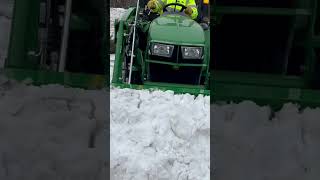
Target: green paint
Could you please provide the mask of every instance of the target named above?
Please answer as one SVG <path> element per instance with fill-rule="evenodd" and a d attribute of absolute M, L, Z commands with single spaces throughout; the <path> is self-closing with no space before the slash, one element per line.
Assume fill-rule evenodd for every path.
<path fill-rule="evenodd" d="M 37 53 L 39 52 L 39 26 L 40 4 L 40 0 L 14 0 L 13 16 L 8 53 L 8 57 L 5 63 L 4 73 L 9 77 L 21 81 L 27 78 L 32 80 L 34 85 L 51 84 L 51 83 L 74 87 L 93 89 L 98 89 L 105 88 L 109 82 L 107 76 L 102 75 L 64 72 L 66 73 L 60 73 L 43 70 L 40 70 L 39 63 L 40 58 L 29 54 L 30 51 Z M 91 18 L 85 14 L 89 12 L 83 12 L 80 16 L 73 14 L 71 22 L 71 30 L 86 30 L 90 29 L 90 22 L 86 20 Z M 107 48 L 106 42 L 108 42 L 107 35 L 109 31 L 103 31 L 104 41 L 102 47 Z M 102 11 L 103 6 L 97 6 L 97 8 L 101 9 L 101 21 L 105 22 L 104 19 L 106 12 Z M 103 60 L 105 63 L 109 56 L 106 55 L 108 51 L 103 50 Z M 79 5 L 85 10 L 89 9 L 80 2 L 74 2 L 74 5 Z M 101 3 L 97 0 L 95 0 L 90 3 Z M 97 50 L 98 54 L 102 50 Z M 84 2 L 87 6 L 88 3 Z"/>
<path fill-rule="evenodd" d="M 308 89 L 293 88 L 277 87 L 258 85 L 231 84 L 225 83 L 216 83 L 213 88 L 213 92 L 211 92 L 211 98 L 212 102 L 224 101 L 237 103 L 246 100 L 250 100 L 255 102 L 260 105 L 267 105 L 271 106 L 275 108 L 281 108 L 283 104 L 289 102 L 294 103 L 298 103 L 304 107 L 315 107 L 320 106 L 320 91 L 316 90 Z"/>
<path fill-rule="evenodd" d="M 304 63 L 305 69 L 302 76 L 289 76 L 283 67 L 282 72 L 275 74 L 267 74 L 246 72 L 224 71 L 218 71 L 211 69 L 211 97 L 212 102 L 223 101 L 232 101 L 237 102 L 245 100 L 251 100 L 262 105 L 270 105 L 275 108 L 281 107 L 283 103 L 290 102 L 294 102 L 299 103 L 303 106 L 320 106 L 320 90 L 313 87 L 320 82 L 316 82 L 315 78 L 319 72 L 316 68 L 320 64 L 315 53 L 320 51 L 316 49 L 320 47 L 320 39 L 314 31 L 319 25 L 319 11 L 318 0 L 297 0 L 292 6 L 292 8 L 251 7 L 241 6 L 221 6 L 217 5 L 212 8 L 212 19 L 216 20 L 214 23 L 217 27 L 224 22 L 224 15 L 229 17 L 238 15 L 245 18 L 254 16 L 283 17 L 287 17 L 291 24 L 288 30 L 294 38 L 288 41 L 288 53 L 292 52 L 291 47 L 301 47 L 305 52 Z M 273 26 L 272 22 L 268 25 Z M 262 40 L 261 44 L 265 43 Z M 286 62 L 284 57 L 283 62 Z M 263 53 L 261 56 L 265 56 Z"/>
<path fill-rule="evenodd" d="M 124 79 L 122 71 L 124 69 L 123 65 L 125 46 L 125 41 L 126 43 L 129 37 L 124 35 L 130 33 L 130 24 L 134 22 L 135 8 L 130 8 L 116 24 L 115 28 L 116 36 L 116 55 L 112 82 L 114 86 L 124 88 L 147 89 L 172 90 L 177 93 L 204 94 L 210 95 L 209 86 L 209 56 L 210 52 L 209 48 L 210 32 L 208 31 L 204 31 L 198 23 L 191 19 L 177 14 L 161 16 L 151 22 L 147 21 L 141 21 L 137 24 L 138 28 L 147 33 L 147 47 L 145 51 L 138 48 L 135 51 L 135 56 L 133 66 L 133 76 L 138 76 L 138 79 L 142 80 L 142 84 L 128 84 L 122 79 Z M 165 62 L 158 59 L 149 58 L 148 49 L 151 43 L 159 43 L 172 44 L 176 46 L 181 45 L 196 46 L 200 46 L 204 48 L 204 58 L 201 64 L 183 63 Z M 202 72 L 202 77 L 204 77 L 206 83 L 203 85 L 191 85 L 156 82 L 150 82 L 148 75 L 150 72 L 149 65 L 152 63 L 168 65 L 179 70 L 182 67 L 198 67 Z M 129 55 L 127 59 L 131 59 Z"/>
<path fill-rule="evenodd" d="M 150 40 L 156 41 L 159 42 L 166 42 L 170 44 L 183 44 L 198 45 L 202 45 L 205 43 L 205 39 L 204 32 L 200 25 L 196 22 L 188 17 L 176 15 L 164 15 L 166 16 L 161 16 L 153 21 L 150 26 L 149 32 Z"/>
<path fill-rule="evenodd" d="M 40 3 L 39 5 L 40 0 L 32 0 L 28 1 L 22 0 L 16 0 L 14 3 L 14 7 L 12 25 L 11 30 L 9 47 L 8 54 L 8 59 L 6 62 L 5 66 L 9 68 L 19 68 L 38 69 L 38 58 L 33 56 L 29 56 L 28 53 L 30 51 L 34 51 L 39 52 L 38 45 L 38 23 L 39 13 Z"/>

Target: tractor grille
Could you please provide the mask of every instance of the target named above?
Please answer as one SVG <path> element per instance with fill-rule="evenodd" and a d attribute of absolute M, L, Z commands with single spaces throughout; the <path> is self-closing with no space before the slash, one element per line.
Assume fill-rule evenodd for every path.
<path fill-rule="evenodd" d="M 202 64 L 203 62 L 203 60 L 201 59 L 183 59 L 181 50 L 181 46 L 175 46 L 174 49 L 172 56 L 172 57 L 169 58 L 160 56 L 152 55 L 150 55 L 150 59 L 153 60 L 168 62 L 177 63 L 194 64 Z"/>
<path fill-rule="evenodd" d="M 200 76 L 201 74 L 201 67 L 180 67 L 179 69 L 175 69 L 171 66 L 169 65 L 152 63 L 149 66 L 150 73 L 149 75 L 150 81 L 155 82 L 175 83 L 184 84 L 194 85 L 198 85 L 204 82 Z"/>

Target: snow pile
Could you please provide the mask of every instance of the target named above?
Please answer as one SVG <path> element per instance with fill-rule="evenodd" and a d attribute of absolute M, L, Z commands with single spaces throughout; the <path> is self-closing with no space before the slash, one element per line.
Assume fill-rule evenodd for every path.
<path fill-rule="evenodd" d="M 122 16 L 124 12 L 125 14 L 126 9 L 120 8 L 110 8 L 110 39 L 113 40 L 115 35 L 114 29 L 114 25 L 115 19 L 120 19 Z"/>
<path fill-rule="evenodd" d="M 302 133 L 304 148 L 303 146 L 304 154 L 303 159 L 304 159 L 303 163 L 306 171 L 307 172 L 305 180 L 306 179 L 319 179 L 320 175 L 320 160 L 319 162 L 320 154 L 319 155 L 320 147 L 320 120 L 319 122 L 320 116 L 320 108 L 313 109 L 309 108 L 308 108 L 304 110 L 302 115 L 301 115 L 303 127 L 302 125 Z"/>
<path fill-rule="evenodd" d="M 245 180 L 267 179 L 278 180 L 285 180 L 318 179 L 320 167 L 319 159 L 320 141 L 320 124 L 319 120 L 320 114 L 320 108 L 312 109 L 308 108 L 301 111 L 298 105 L 288 103 L 284 105 L 280 111 L 273 113 L 269 107 L 261 107 L 252 102 L 246 101 L 238 104 L 216 105 L 211 105 L 212 110 L 211 112 L 213 132 L 213 148 L 214 154 L 212 166 L 217 167 L 214 179 Z"/>
<path fill-rule="evenodd" d="M 107 93 L 102 91 L 87 91 L 79 89 L 68 89 L 58 85 L 41 86 L 41 87 L 28 86 L 11 81 L 0 75 L 0 112 L 1 116 L 0 127 L 0 179 L 13 180 L 17 180 L 24 179 L 28 180 L 61 179 L 75 180 L 104 179 L 104 166 L 106 154 L 105 143 L 105 135 L 102 130 L 106 115 L 106 98 Z"/>
<path fill-rule="evenodd" d="M 157 179 L 168 180 L 177 179 L 210 180 L 210 136 L 209 97 L 200 96 L 196 97 L 187 94 L 183 95 L 175 95 L 169 91 L 165 92 L 157 91 L 150 92 L 146 90 L 139 91 L 128 89 L 118 89 L 112 88 L 111 93 L 111 120 L 110 124 L 111 130 L 110 136 L 111 180 L 138 180 Z"/>

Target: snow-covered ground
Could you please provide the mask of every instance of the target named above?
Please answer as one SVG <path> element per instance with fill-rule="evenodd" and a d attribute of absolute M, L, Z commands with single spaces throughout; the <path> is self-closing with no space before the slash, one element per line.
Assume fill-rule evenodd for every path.
<path fill-rule="evenodd" d="M 183 95 L 174 95 L 173 92 L 164 92 L 158 91 L 150 92 L 146 90 L 140 91 L 125 89 L 122 90 L 113 88 L 111 91 L 111 121 L 110 125 L 111 129 L 111 144 L 110 148 L 111 154 L 111 179 L 116 180 L 126 180 L 132 179 L 136 180 L 159 179 L 179 179 L 210 180 L 210 136 L 209 97 L 200 96 L 196 97 L 187 94 Z"/>
<path fill-rule="evenodd" d="M 211 105 L 211 121 L 214 133 L 212 137 L 213 139 L 214 164 L 218 167 L 214 179 L 241 180 L 255 180 L 259 179 L 282 180 L 315 180 L 320 178 L 320 164 L 319 159 L 320 141 L 320 108 L 312 109 L 311 108 L 301 109 L 297 104 L 285 104 L 281 110 L 273 113 L 269 107 L 261 107 L 252 102 L 246 101 L 238 104 L 216 105 Z"/>
<path fill-rule="evenodd" d="M 13 180 L 17 180 L 24 179 L 28 180 L 59 179 L 81 179 L 85 180 L 90 179 L 103 180 L 105 176 L 106 148 L 106 135 L 103 131 L 103 126 L 106 119 L 106 98 L 107 92 L 101 91 L 87 91 L 79 89 L 70 89 L 57 85 L 52 85 L 39 87 L 29 86 L 9 80 L 0 76 L 0 150 L 0 179 Z M 95 148 L 89 148 L 91 140 L 90 136 L 95 137 Z"/>

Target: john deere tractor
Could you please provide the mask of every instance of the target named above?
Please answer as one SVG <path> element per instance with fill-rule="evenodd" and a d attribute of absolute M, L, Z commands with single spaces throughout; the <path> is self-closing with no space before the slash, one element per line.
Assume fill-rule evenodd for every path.
<path fill-rule="evenodd" d="M 185 6 L 175 3 L 168 4 L 163 7 L 163 14 L 161 15 L 154 13 L 143 7 L 143 3 L 138 3 L 137 7 L 130 8 L 115 24 L 116 40 L 115 38 L 116 48 L 114 70 L 112 82 L 114 86 L 140 89 L 144 88 L 149 89 L 172 90 L 177 93 L 206 94 L 210 94 L 209 88 L 210 44 L 210 30 L 209 26 L 198 21 L 193 20 L 184 13 Z M 182 10 L 167 10 L 171 7 L 180 6 Z"/>

